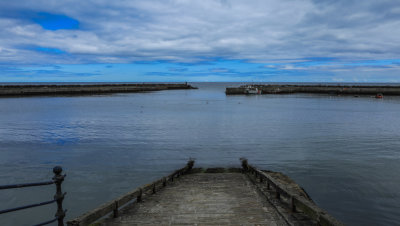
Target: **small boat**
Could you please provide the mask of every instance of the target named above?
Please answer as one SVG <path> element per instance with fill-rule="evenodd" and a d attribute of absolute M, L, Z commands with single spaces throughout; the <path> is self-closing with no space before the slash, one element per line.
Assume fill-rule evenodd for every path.
<path fill-rule="evenodd" d="M 383 98 L 383 94 L 381 93 L 377 93 L 379 94 L 376 94 L 375 98 L 379 98 L 379 99 Z"/>
<path fill-rule="evenodd" d="M 245 90 L 245 94 L 252 94 L 256 95 L 257 94 L 261 94 L 261 90 L 260 90 L 256 87 L 251 86 L 247 86 Z"/>

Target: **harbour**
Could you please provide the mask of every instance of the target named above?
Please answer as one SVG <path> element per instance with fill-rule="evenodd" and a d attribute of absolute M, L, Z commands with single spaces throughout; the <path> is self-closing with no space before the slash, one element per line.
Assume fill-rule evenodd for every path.
<path fill-rule="evenodd" d="M 213 167 L 236 168 L 240 157 L 247 157 L 250 163 L 258 168 L 284 173 L 305 189 L 315 203 L 335 218 L 347 225 L 374 224 L 394 225 L 398 220 L 398 204 L 400 199 L 398 179 L 398 131 L 399 123 L 397 115 L 400 101 L 397 96 L 385 96 L 383 99 L 317 94 L 225 95 L 226 86 L 238 86 L 242 84 L 208 83 L 193 83 L 200 89 L 169 90 L 141 93 L 122 93 L 109 95 L 37 96 L 0 99 L 1 111 L 0 165 L 2 173 L 0 184 L 42 181 L 54 176 L 51 170 L 55 165 L 62 165 L 67 177 L 63 184 L 63 191 L 67 192 L 63 207 L 68 210 L 65 221 L 70 221 L 81 215 L 144 185 L 157 180 L 179 168 L 190 156 L 196 160 L 196 167 L 207 169 Z M 42 189 L 6 191 L 0 197 L 1 209 L 5 209 L 46 200 L 54 194 L 54 186 Z M 55 207 L 49 206 L 24 212 L 20 215 L 12 213 L 0 217 L 1 225 L 19 225 L 45 221 L 54 217 Z"/>
<path fill-rule="evenodd" d="M 332 1 L 303 0 L 299 1 L 238 1 L 230 0 L 188 1 L 177 0 L 165 1 L 86 1 L 68 0 L 40 1 L 0 1 L 0 7 L 0 127 L 0 226 L 35 225 L 84 226 L 171 225 L 316 225 L 321 226 L 400 225 L 400 54 L 398 46 L 400 6 L 398 0 Z"/>

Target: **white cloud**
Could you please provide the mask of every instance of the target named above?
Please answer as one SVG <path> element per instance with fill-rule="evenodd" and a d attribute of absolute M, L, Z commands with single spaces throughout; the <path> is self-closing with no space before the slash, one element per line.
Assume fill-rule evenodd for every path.
<path fill-rule="evenodd" d="M 169 60 L 179 62 L 190 62 L 210 58 L 242 59 L 257 62 L 281 61 L 314 57 L 333 57 L 347 59 L 382 59 L 399 58 L 400 48 L 397 43 L 400 32 L 400 3 L 396 0 L 379 3 L 375 1 L 338 1 L 334 2 L 302 0 L 297 1 L 261 0 L 246 1 L 232 0 L 221 1 L 215 0 L 194 1 L 184 0 L 128 1 L 50 1 L 45 0 L 29 1 L 0 2 L 0 10 L 5 16 L 0 19 L 0 27 L 3 31 L 0 35 L 0 62 L 5 63 L 76 63 L 97 62 L 101 63 L 118 62 L 122 63 L 147 60 Z M 25 16 L 26 12 L 30 13 L 43 12 L 66 15 L 78 20 L 80 24 L 80 30 L 45 30 Z M 68 53 L 50 57 L 44 53 L 26 49 L 30 46 L 40 46 L 60 49 Z"/>

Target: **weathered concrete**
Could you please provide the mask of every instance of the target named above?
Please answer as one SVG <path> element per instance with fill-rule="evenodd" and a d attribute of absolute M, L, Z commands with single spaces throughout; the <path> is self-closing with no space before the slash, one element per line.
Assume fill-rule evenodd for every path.
<path fill-rule="evenodd" d="M 104 220 L 101 225 L 211 225 L 288 225 L 276 211 L 275 207 L 265 200 L 265 197 L 261 196 L 253 184 L 245 174 L 237 173 L 197 173 L 182 176 L 172 184 L 159 192 L 144 199 L 144 201 L 131 206 L 125 209 L 118 218 Z"/>
<path fill-rule="evenodd" d="M 143 84 L 105 84 L 63 85 L 0 85 L 0 96 L 19 96 L 42 95 L 48 95 L 71 94 L 92 94 L 113 93 L 134 92 L 157 91 L 161 90 L 178 89 L 193 89 L 195 88 L 186 83 L 178 84 L 158 84 L 147 83 Z"/>
<path fill-rule="evenodd" d="M 289 225 L 293 226 L 302 225 L 340 226 L 344 225 L 318 207 L 309 197 L 303 189 L 288 177 L 280 173 L 268 171 L 262 171 L 248 164 L 247 160 L 242 158 L 242 169 L 234 168 L 211 168 L 206 170 L 199 168 L 193 169 L 194 160 L 189 160 L 186 166 L 173 172 L 169 175 L 151 183 L 138 188 L 114 200 L 108 202 L 72 220 L 67 222 L 68 226 L 105 225 L 115 226 L 120 225 Z"/>
<path fill-rule="evenodd" d="M 261 90 L 261 94 L 277 94 L 300 93 L 315 93 L 324 94 L 347 95 L 375 95 L 381 93 L 384 95 L 400 95 L 400 86 L 345 86 L 323 85 L 253 85 L 251 86 L 259 89 L 257 90 Z M 226 88 L 226 95 L 246 94 L 246 86 L 232 87 Z"/>

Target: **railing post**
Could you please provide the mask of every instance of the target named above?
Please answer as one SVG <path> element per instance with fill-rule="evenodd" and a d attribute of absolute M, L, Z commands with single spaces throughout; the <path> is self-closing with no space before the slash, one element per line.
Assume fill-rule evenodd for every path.
<path fill-rule="evenodd" d="M 57 166 L 53 168 L 53 173 L 55 174 L 53 178 L 54 183 L 55 181 L 56 189 L 56 194 L 54 195 L 54 199 L 57 200 L 57 211 L 55 215 L 57 217 L 58 221 L 58 226 L 64 226 L 64 224 L 63 220 L 65 216 L 65 213 L 62 206 L 63 201 L 65 193 L 63 195 L 61 185 L 64 179 L 64 175 L 61 175 L 62 171 L 62 168 L 59 166 Z"/>
<path fill-rule="evenodd" d="M 293 196 L 290 197 L 290 202 L 291 212 L 294 212 L 292 213 L 296 212 L 295 200 Z"/>
<path fill-rule="evenodd" d="M 276 187 L 275 190 L 276 191 L 275 196 L 276 199 L 280 199 L 280 193 L 278 187 Z"/>
<path fill-rule="evenodd" d="M 113 218 L 117 218 L 119 214 L 118 211 L 119 206 L 118 205 L 118 201 L 115 201 L 114 204 L 113 214 Z"/>
<path fill-rule="evenodd" d="M 140 188 L 139 193 L 139 195 L 137 197 L 137 202 L 141 202 L 142 200 L 142 196 L 143 192 L 142 188 Z"/>

